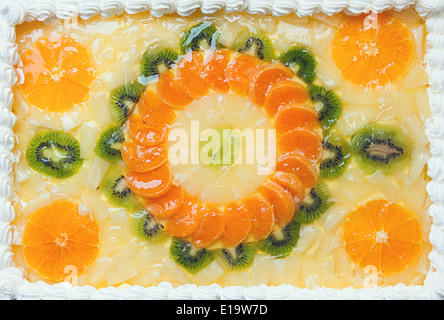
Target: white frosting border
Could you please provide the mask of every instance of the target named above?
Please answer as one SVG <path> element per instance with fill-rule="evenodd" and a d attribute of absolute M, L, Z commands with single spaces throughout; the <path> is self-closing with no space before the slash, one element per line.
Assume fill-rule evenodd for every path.
<path fill-rule="evenodd" d="M 3 0 L 0 4 L 0 299 L 154 299 L 227 299 L 279 299 L 404 299 L 427 300 L 444 298 L 444 1 L 438 0 Z M 330 15 L 341 12 L 355 14 L 369 11 L 378 12 L 390 9 L 402 10 L 413 6 L 426 22 L 427 36 L 426 68 L 430 78 L 428 90 L 432 114 L 426 125 L 426 133 L 429 139 L 432 156 L 428 164 L 428 174 L 432 180 L 427 186 L 428 193 L 433 203 L 428 211 L 433 221 L 429 238 L 433 248 L 429 255 L 431 267 L 422 286 L 400 284 L 393 286 L 368 289 L 340 289 L 317 288 L 312 290 L 299 288 L 288 285 L 241 287 L 236 286 L 224 287 L 215 284 L 207 286 L 185 285 L 174 287 L 167 281 L 152 287 L 131 286 L 121 289 L 114 287 L 99 289 L 89 286 L 72 287 L 68 282 L 51 285 L 42 282 L 32 283 L 24 279 L 22 272 L 14 266 L 12 248 L 14 228 L 11 223 L 16 216 L 10 201 L 13 195 L 13 165 L 16 159 L 12 152 L 15 141 L 13 129 L 16 119 L 11 110 L 14 99 L 12 88 L 19 80 L 14 68 L 20 61 L 15 40 L 15 26 L 27 21 L 42 21 L 52 18 L 69 19 L 75 11 L 81 19 L 87 19 L 97 15 L 108 17 L 126 12 L 132 14 L 149 10 L 155 17 L 174 12 L 186 17 L 199 9 L 205 14 L 211 14 L 224 9 L 230 12 L 244 11 L 254 14 L 270 14 L 279 16 L 294 12 L 301 17 L 321 12 Z"/>

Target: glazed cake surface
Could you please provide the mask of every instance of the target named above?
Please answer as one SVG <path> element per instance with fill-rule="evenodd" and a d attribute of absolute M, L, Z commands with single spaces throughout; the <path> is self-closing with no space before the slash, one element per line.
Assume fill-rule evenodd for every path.
<path fill-rule="evenodd" d="M 442 150 L 439 57 L 440 43 L 440 15 L 432 15 L 428 2 L 386 5 L 379 13 L 376 7 L 310 7 L 277 1 L 268 7 L 251 4 L 248 8 L 216 7 L 216 2 L 203 1 L 200 13 L 181 3 L 164 11 L 148 1 L 120 7 L 101 7 L 99 16 L 92 7 L 82 8 L 73 16 L 52 15 L 15 23 L 14 54 L 11 97 L 11 140 L 7 150 L 11 153 L 10 194 L 6 191 L 9 259 L 2 271 L 5 294 L 20 298 L 49 296 L 58 289 L 66 294 L 138 296 L 150 298 L 208 298 L 297 297 L 303 292 L 315 296 L 341 293 L 350 297 L 399 295 L 417 298 L 440 297 L 439 244 L 441 203 Z M 205 153 L 211 145 L 201 136 L 196 146 L 201 163 L 178 162 L 170 150 L 178 150 L 174 133 L 192 134 L 197 122 L 201 129 L 230 130 L 229 143 Z M 236 149 L 240 140 L 232 129 L 264 131 L 275 144 L 265 145 L 266 162 L 246 163 L 254 149 Z M 34 163 L 39 156 L 53 162 L 51 169 Z M 7 18 L 21 11 L 9 4 Z M 106 150 L 99 150 L 102 139 L 107 139 Z M 120 198 L 110 195 L 108 188 L 116 189 Z M 193 142 L 185 147 L 193 158 Z M 130 108 L 123 117 L 120 108 Z M 241 70 L 250 62 L 250 71 Z"/>

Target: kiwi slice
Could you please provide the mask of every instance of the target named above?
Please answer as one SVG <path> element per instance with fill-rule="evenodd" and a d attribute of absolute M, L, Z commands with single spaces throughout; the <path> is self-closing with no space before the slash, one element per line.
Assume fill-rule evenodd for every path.
<path fill-rule="evenodd" d="M 157 242 L 164 238 L 164 226 L 157 221 L 147 210 L 142 208 L 130 214 L 130 222 L 133 232 L 141 241 L 148 242 Z"/>
<path fill-rule="evenodd" d="M 124 133 L 122 127 L 115 125 L 111 125 L 104 130 L 99 137 L 94 150 L 97 156 L 109 162 L 117 162 L 121 160 L 122 156 L 120 151 L 120 147 L 124 140 Z"/>
<path fill-rule="evenodd" d="M 134 82 L 128 83 L 112 90 L 110 94 L 109 104 L 111 117 L 117 125 L 123 125 L 126 121 L 133 111 L 139 100 L 141 95 L 145 89 L 145 86 L 136 81 Z"/>
<path fill-rule="evenodd" d="M 125 177 L 121 168 L 116 164 L 112 164 L 109 168 L 105 174 L 98 188 L 102 191 L 105 198 L 113 205 L 130 209 L 133 209 L 137 202 L 135 197 L 132 193 L 126 182 Z"/>
<path fill-rule="evenodd" d="M 174 238 L 173 239 L 170 246 L 170 255 L 173 260 L 179 265 L 189 272 L 194 274 L 203 269 L 211 263 L 215 259 L 211 251 L 205 248 L 201 248 L 199 249 L 195 247 L 189 242 L 182 239 Z"/>
<path fill-rule="evenodd" d="M 293 220 L 285 226 L 277 230 L 272 233 L 265 239 L 259 241 L 257 245 L 260 250 L 269 254 L 274 257 L 279 258 L 283 258 L 291 254 L 298 241 L 300 232 L 300 225 L 297 221 Z"/>
<path fill-rule="evenodd" d="M 210 22 L 202 22 L 185 30 L 180 39 L 180 53 L 183 54 L 190 50 L 194 51 L 198 51 L 206 45 L 207 47 L 212 48 L 220 47 L 217 41 L 218 37 L 220 33 L 216 27 Z"/>
<path fill-rule="evenodd" d="M 144 53 L 141 63 L 141 74 L 145 77 L 155 76 L 160 74 L 164 71 L 170 69 L 174 63 L 178 60 L 178 53 L 172 49 L 166 48 L 159 50 L 153 51 L 149 50 Z"/>
<path fill-rule="evenodd" d="M 342 114 L 343 109 L 342 100 L 335 92 L 328 90 L 321 86 L 313 84 L 309 85 L 309 95 L 311 100 L 315 103 L 315 107 L 319 115 L 319 121 L 324 130 L 328 130 L 335 126 L 338 120 Z"/>
<path fill-rule="evenodd" d="M 285 65 L 294 71 L 302 80 L 308 84 L 311 84 L 314 80 L 316 76 L 317 61 L 314 56 L 309 49 L 303 46 L 292 46 L 288 51 L 284 53 L 279 56 L 279 60 Z"/>
<path fill-rule="evenodd" d="M 217 249 L 215 255 L 218 262 L 224 267 L 229 270 L 237 270 L 246 268 L 252 265 L 257 249 L 255 244 L 251 242 L 244 242 L 246 243 L 241 243 L 235 247 L 231 248 L 227 248 Z"/>
<path fill-rule="evenodd" d="M 267 34 L 261 31 L 255 32 L 251 31 L 247 28 L 240 31 L 236 38 L 232 47 L 233 50 L 240 52 L 246 53 L 250 53 L 255 56 L 262 60 L 267 61 L 273 61 L 276 56 L 273 44 Z"/>
<path fill-rule="evenodd" d="M 318 219 L 321 215 L 325 213 L 332 204 L 330 197 L 330 193 L 328 187 L 325 182 L 321 180 L 311 189 L 302 202 L 299 207 L 295 215 L 295 220 L 302 224 L 307 224 L 312 222 Z"/>
<path fill-rule="evenodd" d="M 379 170 L 387 176 L 406 167 L 410 161 L 411 155 L 412 142 L 402 130 L 392 125 L 373 123 L 369 123 L 361 128 L 352 136 L 351 141 L 352 152 L 360 168 L 368 174 L 372 174 Z"/>
<path fill-rule="evenodd" d="M 45 131 L 38 134 L 31 139 L 26 151 L 26 158 L 28 163 L 31 168 L 38 172 L 55 178 L 62 179 L 67 178 L 77 173 L 83 162 L 80 155 L 80 145 L 77 139 L 71 135 L 63 131 Z"/>
<path fill-rule="evenodd" d="M 344 173 L 347 168 L 351 158 L 351 148 L 349 142 L 337 133 L 334 131 L 332 131 L 327 133 L 327 134 L 323 140 L 323 153 L 322 158 L 320 164 L 320 169 L 321 177 L 325 179 L 332 179 L 340 177 Z"/>

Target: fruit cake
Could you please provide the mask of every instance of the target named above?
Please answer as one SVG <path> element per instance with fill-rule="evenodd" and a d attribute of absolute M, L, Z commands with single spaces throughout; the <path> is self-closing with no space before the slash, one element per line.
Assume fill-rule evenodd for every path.
<path fill-rule="evenodd" d="M 327 7 L 308 1 L 242 2 L 241 8 L 226 1 L 201 1 L 199 10 L 184 1 L 165 1 L 170 7 L 157 6 L 153 1 L 104 1 L 100 3 L 82 1 L 80 8 L 22 1 L 0 5 L 0 15 L 11 34 L 0 30 L 0 36 L 11 43 L 0 58 L 5 59 L 2 80 L 11 84 L 9 91 L 2 92 L 2 111 L 7 171 L 2 186 L 4 260 L 0 272 L 1 294 L 9 298 L 100 297 L 193 298 L 288 298 L 348 295 L 353 298 L 375 294 L 381 297 L 437 298 L 442 295 L 439 248 L 441 244 L 443 151 L 441 82 L 442 8 L 422 0 L 399 5 L 395 0 L 379 6 L 359 6 L 352 1 Z"/>

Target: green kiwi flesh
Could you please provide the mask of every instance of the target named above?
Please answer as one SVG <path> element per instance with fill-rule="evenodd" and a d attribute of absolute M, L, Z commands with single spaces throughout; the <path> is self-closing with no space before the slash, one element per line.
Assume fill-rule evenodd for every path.
<path fill-rule="evenodd" d="M 324 130 L 328 130 L 335 126 L 338 120 L 342 114 L 343 109 L 342 100 L 335 92 L 328 90 L 321 86 L 313 84 L 309 85 L 309 96 L 311 100 L 315 103 L 315 107 L 318 113 L 319 117 L 319 121 L 321 125 Z"/>
<path fill-rule="evenodd" d="M 133 111 L 139 100 L 141 95 L 146 87 L 138 82 L 131 82 L 114 89 L 111 91 L 109 100 L 110 114 L 113 120 L 117 125 L 122 126 L 126 121 Z"/>
<path fill-rule="evenodd" d="M 99 190 L 102 192 L 104 197 L 113 205 L 118 207 L 122 207 L 130 209 L 134 208 L 136 204 L 136 200 L 130 189 L 127 184 L 124 176 L 123 171 L 118 165 L 112 164 L 107 171 L 104 176 L 99 186 Z"/>
<path fill-rule="evenodd" d="M 411 156 L 411 149 L 412 143 L 405 133 L 400 129 L 391 125 L 374 123 L 370 123 L 360 128 L 352 137 L 351 140 L 352 152 L 360 168 L 368 174 L 372 174 L 379 170 L 386 175 L 390 175 L 405 168 L 409 163 Z"/>
<path fill-rule="evenodd" d="M 145 77 L 149 77 L 158 75 L 162 73 L 162 71 L 170 69 L 173 65 L 178 59 L 178 53 L 172 49 L 166 48 L 165 49 L 157 50 L 153 51 L 149 50 L 144 53 L 141 63 L 141 74 Z"/>
<path fill-rule="evenodd" d="M 104 130 L 99 137 L 94 149 L 96 155 L 105 160 L 112 163 L 120 161 L 122 158 L 120 150 L 120 146 L 124 141 L 124 133 L 122 127 L 115 125 L 111 125 Z"/>
<path fill-rule="evenodd" d="M 348 166 L 351 158 L 351 148 L 349 142 L 344 138 L 334 131 L 330 131 L 332 132 L 328 132 L 323 140 L 323 149 L 322 158 L 320 164 L 320 169 L 321 177 L 325 179 L 334 179 L 340 177 L 344 173 Z"/>
<path fill-rule="evenodd" d="M 80 145 L 77 139 L 71 135 L 63 131 L 45 131 L 38 134 L 31 139 L 26 151 L 26 158 L 29 165 L 35 171 L 45 175 L 60 179 L 67 178 L 77 173 L 83 162 L 80 155 Z"/>
<path fill-rule="evenodd" d="M 164 231 L 164 226 L 157 221 L 146 209 L 140 209 L 130 214 L 130 221 L 133 232 L 137 237 L 139 239 L 144 242 L 157 242 L 161 240 L 165 234 Z"/>
<path fill-rule="evenodd" d="M 325 213 L 332 204 L 330 197 L 330 193 L 328 187 L 325 182 L 321 180 L 311 189 L 302 202 L 296 212 L 295 217 L 296 221 L 302 224 L 307 224 L 313 222 L 318 219 L 321 215 Z"/>
<path fill-rule="evenodd" d="M 274 60 L 276 56 L 273 44 L 269 37 L 265 33 L 261 31 L 255 32 L 251 31 L 247 28 L 240 31 L 236 38 L 232 47 L 233 50 L 244 53 L 250 53 L 260 59 L 266 61 L 270 62 Z"/>
<path fill-rule="evenodd" d="M 279 56 L 279 60 L 285 65 L 294 71 L 297 75 L 301 79 L 308 84 L 310 84 L 315 80 L 316 74 L 317 62 L 314 56 L 308 48 L 301 46 L 292 46 L 288 51 L 284 53 Z"/>
<path fill-rule="evenodd" d="M 206 46 L 206 47 L 211 48 L 215 48 L 220 47 L 217 40 L 220 32 L 218 30 L 212 23 L 208 22 L 202 22 L 187 29 L 182 35 L 180 39 L 180 53 L 184 54 L 190 50 L 194 51 L 198 51 Z"/>
<path fill-rule="evenodd" d="M 273 232 L 265 239 L 261 240 L 257 243 L 258 249 L 274 257 L 279 258 L 283 258 L 291 254 L 298 241 L 300 232 L 300 225 L 297 221 L 293 220 L 284 227 Z"/>
<path fill-rule="evenodd" d="M 235 247 L 231 248 L 227 248 L 217 249 L 215 255 L 218 262 L 225 268 L 229 270 L 237 270 L 244 269 L 252 265 L 257 249 L 255 244 L 251 242 L 244 242 L 246 243 L 241 243 Z"/>
<path fill-rule="evenodd" d="M 214 256 L 212 252 L 205 248 L 198 248 L 194 247 L 191 243 L 183 239 L 173 238 L 170 247 L 170 255 L 173 260 L 187 271 L 190 273 L 194 274 L 205 268 L 207 266 L 214 260 Z"/>

